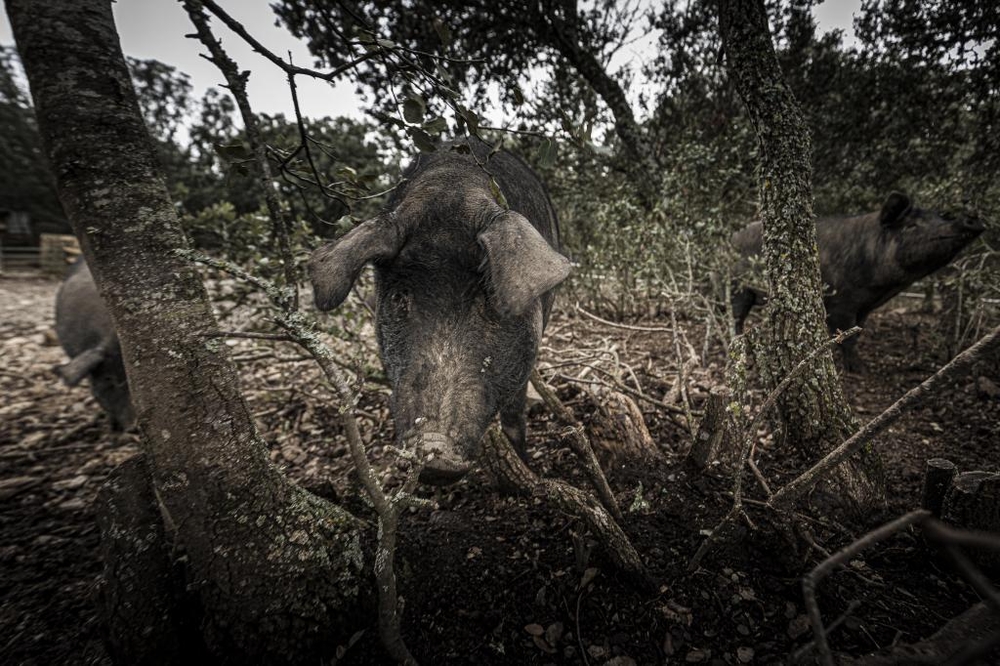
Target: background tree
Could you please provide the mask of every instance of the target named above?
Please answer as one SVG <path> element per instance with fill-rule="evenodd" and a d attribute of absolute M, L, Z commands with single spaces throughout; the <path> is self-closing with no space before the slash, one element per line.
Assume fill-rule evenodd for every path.
<path fill-rule="evenodd" d="M 759 139 L 760 216 L 763 223 L 763 258 L 771 299 L 762 333 L 756 340 L 753 353 L 759 367 L 774 386 L 813 350 L 824 344 L 826 332 L 816 235 L 812 205 L 812 177 L 809 133 L 804 117 L 783 78 L 771 42 L 765 9 L 762 0 L 722 0 L 719 4 L 719 27 L 732 79 L 744 102 Z M 792 384 L 778 400 L 787 439 L 812 455 L 828 451 L 855 432 L 859 426 L 843 393 L 830 352 L 821 355 L 812 374 Z M 884 473 L 878 453 L 870 446 L 854 464 L 841 470 L 843 491 L 859 507 L 884 502 Z"/>
<path fill-rule="evenodd" d="M 43 151 L 32 107 L 27 94 L 18 84 L 19 60 L 14 49 L 0 47 L 0 210 L 24 211 L 29 214 L 36 232 L 45 231 L 61 233 L 65 231 L 65 218 L 56 195 L 53 178 Z"/>
<path fill-rule="evenodd" d="M 416 62 L 433 71 L 459 95 L 468 92 L 473 104 L 483 102 L 496 82 L 501 104 L 510 109 L 523 105 L 524 96 L 519 84 L 534 67 L 564 74 L 571 70 L 605 105 L 622 149 L 619 164 L 635 180 L 639 196 L 649 204 L 656 196 L 656 173 L 645 139 L 626 95 L 625 71 L 613 76 L 607 72 L 607 60 L 628 40 L 638 13 L 638 3 L 602 0 L 585 10 L 574 0 L 517 1 L 504 3 L 472 2 L 433 3 L 422 10 L 403 2 L 333 2 L 311 3 L 287 0 L 274 5 L 277 16 L 295 35 L 306 40 L 320 63 L 333 67 L 355 57 L 366 41 L 384 37 L 400 44 L 409 56 L 401 59 L 372 58 L 359 67 L 357 81 L 379 109 L 393 111 L 393 86 Z M 560 124 L 580 141 L 588 142 L 595 116 L 578 117 L 562 114 Z M 428 57 L 438 52 L 450 57 L 444 62 Z M 468 125 L 468 118 L 458 118 L 459 126 Z"/>

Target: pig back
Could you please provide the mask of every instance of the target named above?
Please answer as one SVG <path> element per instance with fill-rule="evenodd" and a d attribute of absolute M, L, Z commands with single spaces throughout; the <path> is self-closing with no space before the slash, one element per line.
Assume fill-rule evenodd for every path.
<path fill-rule="evenodd" d="M 468 141 L 459 141 L 443 146 L 433 153 L 418 155 L 404 172 L 404 183 L 395 190 L 389 204 L 391 208 L 396 208 L 411 193 L 422 176 L 433 169 L 451 169 L 473 175 L 474 179 L 487 183 L 488 174 L 494 177 L 510 209 L 524 215 L 554 249 L 560 250 L 558 221 L 556 213 L 546 189 L 537 174 L 519 157 L 505 150 L 491 154 L 492 148 L 480 140 L 472 138 Z M 469 148 L 476 157 L 458 151 Z"/>
<path fill-rule="evenodd" d="M 56 331 L 59 341 L 69 357 L 73 358 L 86 351 L 116 338 L 113 322 L 100 296 L 88 266 L 81 256 L 71 268 L 56 297 Z"/>

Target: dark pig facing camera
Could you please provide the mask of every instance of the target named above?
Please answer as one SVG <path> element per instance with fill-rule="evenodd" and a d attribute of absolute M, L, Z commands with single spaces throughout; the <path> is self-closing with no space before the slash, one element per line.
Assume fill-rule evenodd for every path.
<path fill-rule="evenodd" d="M 392 386 L 391 407 L 399 443 L 419 445 L 427 462 L 420 480 L 444 485 L 460 479 L 471 467 L 481 450 L 481 439 L 491 420 L 499 413 L 502 428 L 522 458 L 525 450 L 525 404 L 527 384 L 553 301 L 553 288 L 569 276 L 570 262 L 560 254 L 557 218 L 543 184 L 527 165 L 507 151 L 492 153 L 488 145 L 472 140 L 418 156 L 404 174 L 386 212 L 359 225 L 339 239 L 315 251 L 309 265 L 317 307 L 325 311 L 342 303 L 366 263 L 374 264 L 377 300 L 376 330 L 382 362 Z M 494 192 L 491 175 L 510 207 L 500 205 Z"/>

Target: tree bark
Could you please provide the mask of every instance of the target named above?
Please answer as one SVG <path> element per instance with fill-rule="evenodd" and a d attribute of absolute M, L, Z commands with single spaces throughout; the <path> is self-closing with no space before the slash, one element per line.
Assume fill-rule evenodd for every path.
<path fill-rule="evenodd" d="M 218 339 L 219 330 L 197 271 L 174 252 L 186 245 L 136 102 L 107 0 L 5 1 L 31 89 L 43 143 L 56 174 L 59 194 L 119 334 L 158 507 L 174 552 L 185 555 L 185 584 L 200 605 L 202 638 L 219 663 L 316 663 L 350 633 L 357 620 L 351 618 L 365 592 L 359 526 L 350 515 L 297 487 L 271 466 L 240 390 L 236 370 Z"/>
<path fill-rule="evenodd" d="M 731 77 L 742 98 L 759 140 L 760 213 L 763 226 L 763 254 L 771 301 L 753 354 L 766 384 L 777 385 L 799 361 L 823 343 L 826 333 L 812 197 L 811 141 L 803 115 L 782 76 L 770 36 L 763 0 L 719 0 L 719 27 Z M 786 439 L 817 458 L 857 431 L 859 425 L 845 397 L 829 351 L 819 356 L 812 372 L 805 373 L 779 397 L 778 407 L 787 433 Z M 884 473 L 878 452 L 870 445 L 840 468 L 839 479 L 846 500 L 857 510 L 884 503 Z"/>

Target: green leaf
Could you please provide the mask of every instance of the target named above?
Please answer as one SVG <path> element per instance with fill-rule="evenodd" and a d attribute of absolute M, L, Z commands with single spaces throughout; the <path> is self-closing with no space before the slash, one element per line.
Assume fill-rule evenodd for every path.
<path fill-rule="evenodd" d="M 490 180 L 490 188 L 496 202 L 505 210 L 509 209 L 508 203 L 495 178 L 491 175 Z"/>
<path fill-rule="evenodd" d="M 242 144 L 213 144 L 216 151 L 222 158 L 228 161 L 237 161 L 250 159 L 254 156 L 248 146 Z"/>
<path fill-rule="evenodd" d="M 557 154 L 557 146 L 556 142 L 548 138 L 544 138 L 541 143 L 538 150 L 537 157 L 539 165 L 544 168 L 552 166 L 554 164 Z"/>
<path fill-rule="evenodd" d="M 456 107 L 460 116 L 467 126 L 471 134 L 478 135 L 480 118 L 475 112 L 462 105 L 456 105 Z"/>
<path fill-rule="evenodd" d="M 422 123 L 426 108 L 426 103 L 422 98 L 416 95 L 412 95 L 403 102 L 403 115 L 405 120 L 409 123 L 414 124 Z"/>
<path fill-rule="evenodd" d="M 415 145 L 421 152 L 430 153 L 435 152 L 438 147 L 431 136 L 421 129 L 412 127 L 407 129 Z"/>
<path fill-rule="evenodd" d="M 336 171 L 336 175 L 342 179 L 352 183 L 357 182 L 357 174 L 356 170 L 349 166 L 340 166 Z"/>
<path fill-rule="evenodd" d="M 440 18 L 435 18 L 432 23 L 434 29 L 443 45 L 446 47 L 450 46 L 452 39 L 451 31 L 448 25 L 443 22 Z"/>
<path fill-rule="evenodd" d="M 515 106 L 520 106 L 524 104 L 525 99 L 522 91 L 519 86 L 515 86 L 511 92 Z"/>
<path fill-rule="evenodd" d="M 439 135 L 447 129 L 447 121 L 442 117 L 438 116 L 423 123 L 422 128 L 429 133 L 435 135 Z"/>
<path fill-rule="evenodd" d="M 379 46 L 385 49 L 395 49 L 397 45 L 392 40 L 380 38 L 375 41 Z"/>
<path fill-rule="evenodd" d="M 561 114 L 560 122 L 562 129 L 571 135 L 576 135 L 577 129 L 570 120 L 565 114 Z"/>

